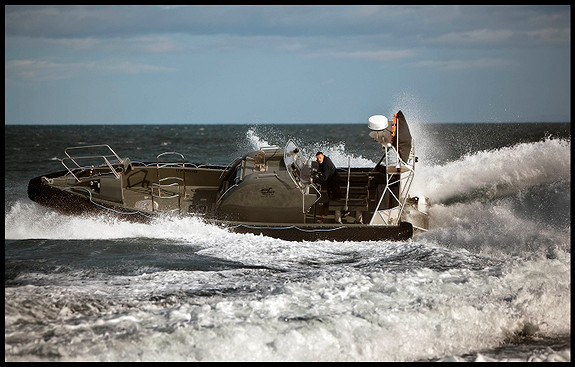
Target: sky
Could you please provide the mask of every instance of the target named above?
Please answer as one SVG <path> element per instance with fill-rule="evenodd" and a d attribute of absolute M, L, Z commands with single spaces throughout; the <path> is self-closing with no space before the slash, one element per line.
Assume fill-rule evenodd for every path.
<path fill-rule="evenodd" d="M 401 109 L 409 119 L 410 113 L 425 123 L 444 122 L 570 122 L 570 14 L 571 6 L 487 6 L 341 5 L 265 6 L 261 5 L 167 6 L 152 5 L 136 6 L 11 6 L 5 6 L 5 124 L 219 124 L 366 123 L 370 115 L 379 114 L 389 116 Z"/>

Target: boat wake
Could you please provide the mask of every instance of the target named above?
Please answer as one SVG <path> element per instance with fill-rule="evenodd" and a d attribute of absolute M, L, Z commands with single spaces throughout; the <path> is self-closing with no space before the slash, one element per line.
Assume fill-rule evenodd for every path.
<path fill-rule="evenodd" d="M 438 166 L 419 166 L 419 174 L 414 181 L 414 194 L 421 193 L 433 199 L 430 211 L 431 230 L 422 237 L 447 246 L 462 247 L 473 252 L 502 253 L 538 253 L 551 257 L 556 250 L 567 251 L 570 247 L 570 141 L 557 139 L 548 139 L 535 143 L 523 143 L 510 147 L 467 155 L 457 161 Z"/>
<path fill-rule="evenodd" d="M 432 199 L 434 203 L 450 204 L 457 202 L 484 201 L 519 192 L 530 187 L 570 180 L 570 141 L 559 139 L 548 139 L 533 143 L 523 143 L 495 150 L 482 151 L 467 155 L 456 161 L 434 166 L 419 165 L 418 174 L 413 181 L 413 191 L 422 193 Z"/>
<path fill-rule="evenodd" d="M 65 240 L 72 239 L 76 240 L 101 239 L 152 238 L 179 241 L 184 240 L 191 241 L 199 239 L 208 240 L 216 236 L 222 236 L 228 234 L 226 230 L 214 225 L 207 224 L 197 217 L 178 217 L 166 216 L 155 218 L 149 223 L 136 223 L 121 219 L 111 215 L 88 215 L 78 216 L 62 214 L 27 201 L 15 201 L 5 215 L 5 239 L 46 239 Z"/>

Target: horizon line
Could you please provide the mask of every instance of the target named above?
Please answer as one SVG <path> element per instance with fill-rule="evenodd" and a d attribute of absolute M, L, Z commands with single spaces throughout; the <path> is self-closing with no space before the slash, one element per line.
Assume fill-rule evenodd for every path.
<path fill-rule="evenodd" d="M 191 125 L 266 125 L 333 125 L 356 124 L 364 124 L 364 122 L 279 122 L 253 122 L 249 123 L 241 122 L 201 123 L 197 122 L 181 122 L 169 123 L 165 122 L 157 123 L 144 122 L 138 123 L 130 122 L 98 123 L 100 122 L 80 123 L 5 123 L 5 126 L 109 126 L 120 125 L 124 126 L 135 125 Z M 467 121 L 463 122 L 459 121 L 437 121 L 433 122 L 422 122 L 425 124 L 507 124 L 518 123 L 522 124 L 537 123 L 570 123 L 570 121 Z"/>

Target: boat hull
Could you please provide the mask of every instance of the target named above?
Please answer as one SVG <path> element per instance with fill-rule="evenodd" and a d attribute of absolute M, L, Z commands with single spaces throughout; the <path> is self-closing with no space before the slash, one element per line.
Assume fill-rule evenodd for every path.
<path fill-rule="evenodd" d="M 407 222 L 402 222 L 397 226 L 375 225 L 349 224 L 331 224 L 327 225 L 311 224 L 286 224 L 284 223 L 275 225 L 271 224 L 254 224 L 223 222 L 224 225 L 237 233 L 250 233 L 290 241 L 315 241 L 319 240 L 342 241 L 379 241 L 383 240 L 396 241 L 403 241 L 407 240 L 413 236 L 413 226 Z"/>
<path fill-rule="evenodd" d="M 320 240 L 343 241 L 356 241 L 387 240 L 400 241 L 409 239 L 413 234 L 413 227 L 410 223 L 404 222 L 397 226 L 392 226 L 357 224 L 324 224 L 302 223 L 262 223 L 229 221 L 212 218 L 205 221 L 209 223 L 219 225 L 233 232 L 237 233 L 261 235 L 289 241 L 315 241 Z M 111 202 L 97 201 L 86 195 L 79 195 L 73 192 L 53 187 L 45 182 L 43 177 L 50 178 L 62 176 L 65 172 L 57 172 L 31 179 L 28 186 L 28 197 L 39 204 L 53 209 L 61 213 L 74 215 L 91 214 L 104 214 L 135 222 L 148 222 L 159 216 L 159 214 L 144 212 L 125 207 Z"/>
<path fill-rule="evenodd" d="M 144 213 L 111 203 L 99 202 L 92 200 L 90 196 L 78 195 L 73 192 L 56 188 L 43 182 L 45 176 L 47 178 L 61 177 L 66 171 L 61 171 L 34 178 L 29 181 L 28 188 L 28 197 L 33 201 L 41 205 L 55 210 L 64 214 L 75 215 L 91 214 L 96 215 L 101 214 L 110 215 L 131 221 L 138 222 L 146 222 L 154 217 Z"/>

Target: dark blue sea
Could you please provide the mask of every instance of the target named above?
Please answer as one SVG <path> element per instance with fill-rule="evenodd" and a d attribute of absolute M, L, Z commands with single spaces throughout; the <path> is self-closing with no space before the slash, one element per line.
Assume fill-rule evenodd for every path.
<path fill-rule="evenodd" d="M 121 156 L 136 161 L 155 161 L 157 155 L 168 150 L 182 153 L 188 162 L 225 165 L 249 151 L 268 145 L 284 145 L 289 138 L 300 144 L 307 156 L 321 150 L 339 166 L 372 167 L 381 157 L 381 146 L 368 136 L 367 124 L 301 125 L 197 125 L 19 126 L 5 125 L 5 361 L 570 361 L 571 307 L 571 136 L 569 123 L 423 124 L 407 117 L 419 159 L 411 193 L 431 198 L 431 230 L 406 241 L 332 242 L 291 242 L 248 234 L 232 233 L 194 218 L 163 217 L 147 224 L 133 223 L 106 216 L 67 216 L 39 206 L 27 198 L 27 184 L 31 178 L 63 169 L 59 161 L 66 147 L 87 144 L 108 144 Z"/>

